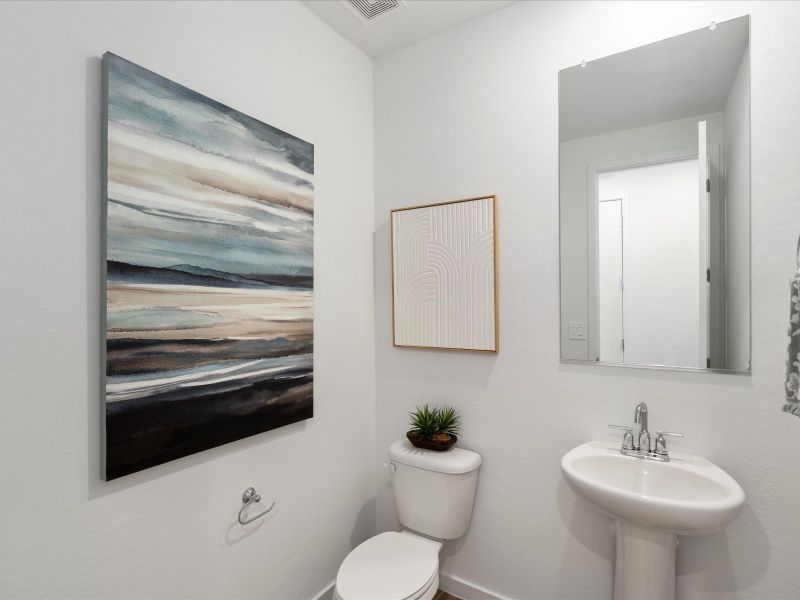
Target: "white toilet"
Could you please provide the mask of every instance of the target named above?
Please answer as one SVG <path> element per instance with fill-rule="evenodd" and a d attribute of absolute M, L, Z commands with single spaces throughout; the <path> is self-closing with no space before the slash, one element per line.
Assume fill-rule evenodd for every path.
<path fill-rule="evenodd" d="M 445 452 L 423 450 L 413 447 L 408 440 L 400 440 L 390 445 L 389 454 L 394 471 L 393 488 L 400 523 L 408 529 L 401 532 L 384 532 L 367 540 L 351 551 L 340 566 L 333 596 L 334 600 L 429 600 L 434 597 L 439 585 L 439 551 L 444 540 L 459 538 L 468 530 L 471 518 L 481 457 L 477 453 L 455 447 Z"/>

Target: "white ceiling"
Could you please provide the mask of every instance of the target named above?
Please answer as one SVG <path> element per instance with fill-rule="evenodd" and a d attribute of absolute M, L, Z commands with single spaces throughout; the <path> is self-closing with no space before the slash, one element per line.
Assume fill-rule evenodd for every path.
<path fill-rule="evenodd" d="M 721 111 L 749 40 L 749 17 L 741 17 L 717 25 L 713 31 L 705 28 L 587 63 L 585 68 L 577 66 L 562 70 L 559 75 L 559 97 L 560 141 L 567 140 L 682 118 Z"/>
<path fill-rule="evenodd" d="M 515 3 L 514 1 L 496 0 L 407 0 L 400 7 L 390 11 L 371 22 L 366 23 L 353 14 L 350 9 L 339 0 L 305 0 L 304 4 L 337 31 L 371 57 L 377 57 L 410 45 L 466 22 Z"/>

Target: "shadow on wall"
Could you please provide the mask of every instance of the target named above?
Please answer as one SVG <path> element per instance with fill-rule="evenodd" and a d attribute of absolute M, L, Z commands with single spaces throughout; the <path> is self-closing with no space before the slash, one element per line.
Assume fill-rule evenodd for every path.
<path fill-rule="evenodd" d="M 391 478 L 391 476 L 387 476 L 387 471 L 381 466 L 379 461 L 377 468 L 377 481 L 376 512 L 379 505 L 381 510 L 376 513 L 376 522 L 375 529 L 376 533 L 392 530 L 400 530 L 401 526 L 398 520 L 396 507 Z"/>
<path fill-rule="evenodd" d="M 469 532 L 466 534 L 454 540 L 447 540 L 440 552 L 440 561 L 442 565 L 441 570 L 447 572 L 447 560 L 451 557 L 457 556 L 459 554 L 466 543 L 469 536 Z"/>
<path fill-rule="evenodd" d="M 587 500 L 572 490 L 562 475 L 559 479 L 556 491 L 557 502 L 560 518 L 571 535 L 564 546 L 557 587 L 563 597 L 570 597 L 570 590 L 580 578 L 573 568 L 575 553 L 585 549 L 608 563 L 608 582 L 613 587 L 613 567 L 615 555 L 615 537 L 613 521 L 602 514 Z M 614 590 L 610 588 L 603 594 L 598 594 L 599 597 L 611 597 Z"/>
<path fill-rule="evenodd" d="M 103 480 L 101 470 L 104 442 L 101 433 L 104 427 L 103 375 L 105 368 L 105 333 L 102 322 L 105 308 L 102 276 L 105 257 L 102 189 L 101 184 L 102 162 L 101 149 L 102 62 L 99 57 L 86 58 L 86 106 L 85 111 L 86 133 L 86 250 L 87 386 L 87 442 L 85 462 L 87 470 L 84 476 L 85 501 L 99 498 L 215 459 L 220 456 L 248 450 L 267 441 L 301 433 L 306 427 L 306 421 L 295 423 L 188 456 L 108 482 Z M 236 543 L 236 528 L 240 526 L 236 521 L 225 535 L 226 543 Z"/>
<path fill-rule="evenodd" d="M 711 575 L 707 577 L 708 585 L 701 578 L 693 582 L 691 586 L 699 592 L 706 591 L 710 594 L 730 593 L 732 597 L 747 597 L 745 590 L 753 586 L 762 579 L 770 563 L 771 552 L 768 538 L 763 526 L 747 502 L 733 525 L 724 531 L 709 535 L 696 537 L 680 537 L 677 562 L 678 589 L 680 593 L 680 577 L 691 576 L 708 571 Z M 735 557 L 731 556 L 728 538 L 747 532 L 747 540 L 732 545 L 744 551 L 746 555 Z M 734 562 L 738 568 L 733 568 Z"/>
<path fill-rule="evenodd" d="M 357 547 L 358 545 L 376 534 L 377 508 L 376 498 L 372 497 L 362 506 L 357 515 L 354 523 L 350 538 L 350 545 L 351 549 Z"/>
<path fill-rule="evenodd" d="M 231 523 L 225 530 L 222 537 L 224 545 L 229 546 L 233 546 L 254 534 L 261 528 L 264 523 L 273 519 L 277 510 L 277 506 L 273 511 L 258 520 L 254 523 L 244 526 L 239 523 L 238 518 L 234 519 Z M 238 512 L 241 508 L 241 504 L 230 510 L 238 515 Z M 256 510 L 263 510 L 257 504 Z"/>
<path fill-rule="evenodd" d="M 643 383 L 646 389 L 652 389 L 652 380 L 667 381 L 683 381 L 687 383 L 700 383 L 704 385 L 717 385 L 727 389 L 732 387 L 753 389 L 753 380 L 749 373 L 741 373 L 737 372 L 723 373 L 708 372 L 704 370 L 692 371 L 659 367 L 654 368 L 616 365 L 606 363 L 588 364 L 581 364 L 559 363 L 559 372 L 578 375 L 603 376 L 619 377 L 623 375 L 627 378 Z"/>
<path fill-rule="evenodd" d="M 395 348 L 392 344 L 392 313 L 391 250 L 390 227 L 388 219 L 376 229 L 373 238 L 375 251 L 374 270 L 375 281 L 379 289 L 384 290 L 377 295 L 387 297 L 387 302 L 375 302 L 376 334 L 377 340 L 376 347 L 378 376 L 387 379 L 403 379 L 410 377 L 418 381 L 438 383 L 451 383 L 457 380 L 460 385 L 476 385 L 483 386 L 488 384 L 497 360 L 497 353 L 406 348 Z M 502 349 L 502 311 L 500 315 L 501 333 L 500 346 Z"/>
<path fill-rule="evenodd" d="M 307 422 L 303 421 L 235 441 L 153 467 L 110 481 L 104 481 L 101 477 L 98 458 L 93 466 L 89 460 L 88 487 L 87 499 L 91 500 L 122 491 L 129 488 L 185 470 L 221 457 L 247 451 L 274 440 L 301 433 L 305 430 Z M 90 426 L 89 437 L 89 452 L 99 458 L 104 451 L 98 432 L 101 425 L 94 424 L 94 431 Z M 89 398 L 90 403 L 102 404 L 101 393 L 95 398 Z M 234 512 L 237 514 L 242 505 L 237 505 Z M 100 410 L 100 419 L 102 419 L 102 410 Z"/>
<path fill-rule="evenodd" d="M 101 329 L 102 311 L 101 269 L 104 256 L 101 244 L 102 193 L 101 186 L 101 123 L 102 63 L 99 57 L 86 58 L 86 105 L 85 110 L 86 144 L 86 263 L 87 377 L 87 454 L 85 462 L 88 468 L 86 483 L 86 501 L 97 496 L 96 490 L 101 480 L 101 464 L 102 424 L 101 363 L 104 358 L 101 351 L 105 344 L 105 333 Z"/>
<path fill-rule="evenodd" d="M 770 550 L 768 538 L 750 505 L 746 504 L 731 529 L 704 536 L 680 536 L 677 557 L 677 585 L 680 590 L 680 577 L 690 577 L 706 571 L 706 576 L 693 581 L 692 587 L 698 591 L 706 591 L 710 594 L 724 592 L 736 597 L 762 579 L 770 562 Z M 613 521 L 601 513 L 587 500 L 572 490 L 562 477 L 556 490 L 560 516 L 571 535 L 564 550 L 558 581 L 558 589 L 567 594 L 577 575 L 573 568 L 576 543 L 609 562 L 609 575 L 613 572 L 615 556 L 615 537 Z M 746 556 L 732 557 L 727 537 L 744 531 L 748 532 L 746 543 L 740 543 L 733 546 L 746 549 Z M 610 589 L 604 597 L 611 597 L 612 593 Z M 734 571 L 733 563 L 740 566 Z M 613 576 L 609 580 L 613 584 Z"/>

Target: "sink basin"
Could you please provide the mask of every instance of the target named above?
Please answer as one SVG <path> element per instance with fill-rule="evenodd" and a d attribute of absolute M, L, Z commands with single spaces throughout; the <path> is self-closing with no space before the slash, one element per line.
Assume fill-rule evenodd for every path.
<path fill-rule="evenodd" d="M 574 489 L 616 522 L 616 552 L 614 586 L 614 598 L 620 600 L 646 599 L 674 600 L 677 535 L 701 535 L 721 529 L 737 516 L 745 501 L 745 494 L 740 485 L 720 467 L 701 457 L 671 452 L 669 463 L 621 455 L 618 444 L 594 441 L 578 446 L 564 455 L 561 461 L 562 472 Z"/>
<path fill-rule="evenodd" d="M 670 462 L 660 462 L 621 455 L 617 444 L 605 442 L 589 442 L 573 449 L 562 457 L 561 465 L 563 473 L 576 490 L 613 518 L 684 535 L 698 535 L 721 529 L 736 516 L 744 504 L 745 494 L 737 482 L 723 470 L 708 460 L 695 456 L 676 453 L 670 453 Z"/>

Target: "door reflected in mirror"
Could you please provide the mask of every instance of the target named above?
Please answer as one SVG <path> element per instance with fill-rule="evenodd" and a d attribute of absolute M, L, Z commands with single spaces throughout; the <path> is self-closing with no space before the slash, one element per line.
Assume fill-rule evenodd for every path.
<path fill-rule="evenodd" d="M 750 372 L 750 136 L 749 16 L 722 23 L 559 72 L 561 309 L 561 357 L 563 361 L 622 365 Z"/>

